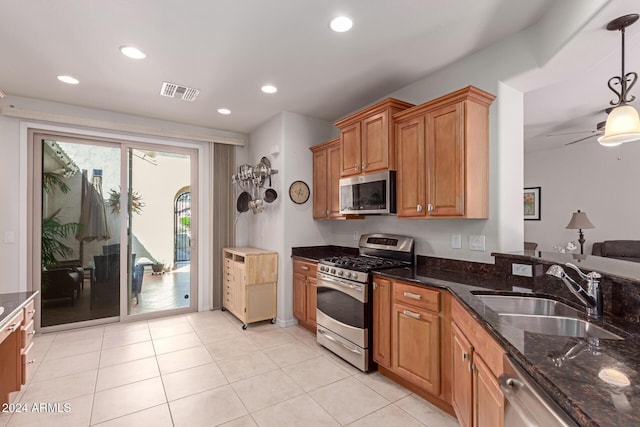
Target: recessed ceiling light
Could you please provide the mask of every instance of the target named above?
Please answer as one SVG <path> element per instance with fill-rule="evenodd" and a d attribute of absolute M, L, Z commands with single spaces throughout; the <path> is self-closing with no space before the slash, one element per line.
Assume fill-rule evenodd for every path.
<path fill-rule="evenodd" d="M 79 80 L 71 76 L 65 75 L 59 75 L 61 76 L 57 76 L 58 80 L 68 84 L 72 84 L 75 85 L 79 83 Z"/>
<path fill-rule="evenodd" d="M 141 51 L 135 47 L 131 46 L 121 46 L 120 49 L 121 53 L 130 58 L 137 59 L 142 59 L 146 57 L 146 54 L 145 54 Z"/>
<path fill-rule="evenodd" d="M 265 93 L 271 94 L 277 92 L 277 88 L 275 86 L 271 85 L 265 85 L 260 89 Z"/>
<path fill-rule="evenodd" d="M 218 112 L 219 113 L 225 115 L 229 115 L 231 112 L 232 111 L 226 108 L 221 108 L 217 110 Z"/>
<path fill-rule="evenodd" d="M 351 29 L 353 24 L 352 20 L 345 16 L 340 16 L 333 19 L 330 23 L 330 27 L 333 31 L 338 32 L 345 32 Z"/>

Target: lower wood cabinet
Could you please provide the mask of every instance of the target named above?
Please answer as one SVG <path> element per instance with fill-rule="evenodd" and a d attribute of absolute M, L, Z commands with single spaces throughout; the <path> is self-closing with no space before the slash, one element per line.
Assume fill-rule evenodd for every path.
<path fill-rule="evenodd" d="M 10 393 L 19 391 L 24 384 L 31 378 L 35 361 L 34 356 L 32 339 L 35 334 L 34 320 L 35 312 L 35 303 L 32 298 L 20 309 L 11 314 L 11 318 L 0 328 L 0 404 L 10 403 Z"/>
<path fill-rule="evenodd" d="M 373 358 L 379 365 L 387 368 L 391 368 L 391 333 L 392 285 L 391 281 L 380 277 L 375 277 L 373 281 L 373 299 L 372 303 L 373 315 Z"/>
<path fill-rule="evenodd" d="M 504 351 L 455 299 L 452 303 L 452 334 L 453 338 L 452 347 L 452 376 L 453 382 L 452 405 L 461 427 L 504 427 L 504 397 L 500 389 L 497 378 L 504 372 L 502 363 Z"/>
<path fill-rule="evenodd" d="M 317 325 L 316 320 L 317 292 L 316 281 L 317 263 L 307 262 L 308 261 L 293 260 L 293 314 L 298 320 L 300 325 L 315 333 Z"/>
<path fill-rule="evenodd" d="M 453 413 L 451 406 L 451 375 L 450 357 L 451 349 L 449 297 L 448 292 L 426 286 L 407 283 L 375 276 L 373 295 L 373 359 L 378 363 L 380 372 L 414 391 L 446 411 Z"/>

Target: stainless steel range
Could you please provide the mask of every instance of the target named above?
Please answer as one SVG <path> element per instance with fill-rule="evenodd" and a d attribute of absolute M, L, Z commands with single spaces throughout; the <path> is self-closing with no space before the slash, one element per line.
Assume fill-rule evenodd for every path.
<path fill-rule="evenodd" d="M 359 255 L 333 257 L 320 260 L 317 275 L 317 342 L 363 371 L 369 371 L 373 366 L 371 347 L 372 343 L 372 271 L 414 264 L 414 239 L 406 236 L 379 233 L 362 235 L 359 242 Z"/>

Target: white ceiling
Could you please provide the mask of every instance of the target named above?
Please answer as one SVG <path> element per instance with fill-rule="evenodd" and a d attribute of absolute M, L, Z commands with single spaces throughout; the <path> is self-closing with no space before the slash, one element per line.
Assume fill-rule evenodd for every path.
<path fill-rule="evenodd" d="M 0 89 L 10 95 L 30 97 L 232 131 L 249 133 L 264 121 L 284 110 L 333 121 L 465 56 L 536 23 L 553 4 L 564 0 L 320 0 L 113 0 L 107 1 L 65 0 L 0 1 Z M 567 80 L 526 93 L 525 143 L 536 148 L 566 142 L 545 136 L 550 132 L 589 129 L 605 116 L 596 112 L 604 108 L 611 97 L 605 85 L 609 77 L 619 73 L 619 34 L 610 34 L 602 28 L 610 20 L 622 14 L 638 12 L 629 8 L 638 0 L 613 0 L 548 66 L 559 70 L 554 80 Z M 162 81 L 193 87 L 202 91 L 194 103 L 159 96 Z M 332 33 L 327 24 L 337 14 L 346 14 L 354 20 L 354 28 L 348 33 Z M 639 37 L 628 37 L 628 68 L 640 71 Z M 121 45 L 135 45 L 146 53 L 148 58 L 138 61 L 124 57 L 118 50 Z M 55 76 L 68 73 L 81 81 L 76 87 L 58 82 Z M 259 91 L 262 85 L 268 83 L 278 86 L 278 93 L 269 96 Z M 227 117 L 215 112 L 223 106 L 233 112 Z"/>

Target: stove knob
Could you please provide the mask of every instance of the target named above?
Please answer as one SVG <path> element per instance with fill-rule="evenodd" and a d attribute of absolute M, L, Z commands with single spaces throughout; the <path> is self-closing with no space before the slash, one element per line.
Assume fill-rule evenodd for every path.
<path fill-rule="evenodd" d="M 346 274 L 346 278 L 351 278 L 352 274 L 351 272 L 347 272 Z"/>
<path fill-rule="evenodd" d="M 337 272 L 339 273 L 338 274 L 339 276 L 343 276 L 344 274 L 345 273 L 341 270 Z"/>
<path fill-rule="evenodd" d="M 330 272 L 332 273 L 330 274 L 335 274 L 336 273 L 336 269 L 334 268 L 332 268 Z"/>

